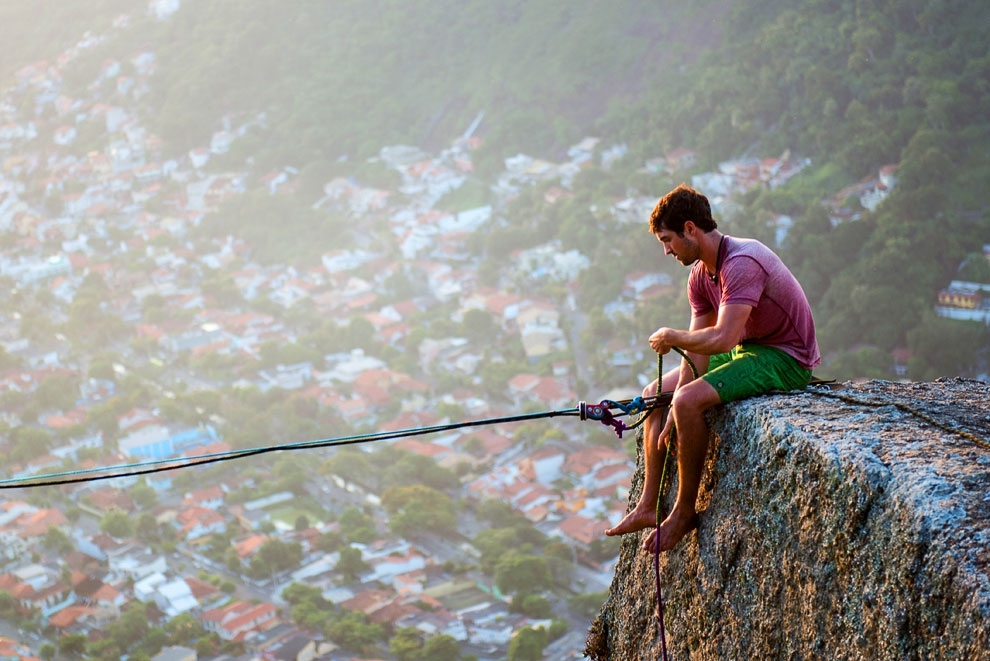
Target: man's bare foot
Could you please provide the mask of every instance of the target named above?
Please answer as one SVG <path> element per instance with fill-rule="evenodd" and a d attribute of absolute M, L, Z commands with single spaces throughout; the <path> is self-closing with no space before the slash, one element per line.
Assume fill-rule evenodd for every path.
<path fill-rule="evenodd" d="M 605 530 L 606 536 L 617 536 L 637 532 L 644 529 L 656 526 L 657 515 L 654 509 L 637 505 L 634 509 L 621 520 L 616 526 Z"/>
<path fill-rule="evenodd" d="M 666 520 L 662 522 L 659 528 L 651 533 L 643 542 L 643 549 L 651 553 L 656 553 L 656 544 L 659 539 L 659 552 L 669 551 L 676 546 L 686 534 L 698 526 L 699 518 L 695 512 L 684 516 L 677 516 L 672 512 Z"/>

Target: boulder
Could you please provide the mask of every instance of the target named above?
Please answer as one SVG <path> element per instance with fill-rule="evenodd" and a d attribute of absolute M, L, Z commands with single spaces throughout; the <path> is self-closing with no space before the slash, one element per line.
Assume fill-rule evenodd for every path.
<path fill-rule="evenodd" d="M 754 398 L 718 407 L 709 413 L 711 440 L 699 501 L 700 523 L 675 549 L 660 556 L 660 582 L 670 660 L 791 659 L 909 660 L 990 659 L 990 383 L 948 378 L 932 382 L 899 383 L 880 381 L 841 384 L 836 390 L 813 390 Z M 661 659 L 653 556 L 640 548 L 645 532 L 625 536 L 607 599 L 588 634 L 586 654 L 595 661 Z M 642 447 L 629 505 L 637 501 L 642 484 Z M 672 506 L 676 480 L 664 498 L 665 512 Z"/>

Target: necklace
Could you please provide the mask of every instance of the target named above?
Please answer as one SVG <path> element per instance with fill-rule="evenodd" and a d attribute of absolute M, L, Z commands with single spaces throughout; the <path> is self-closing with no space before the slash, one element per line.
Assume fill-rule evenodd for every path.
<path fill-rule="evenodd" d="M 719 244 L 717 250 L 717 256 L 716 260 L 715 273 L 709 276 L 710 280 L 714 283 L 718 283 L 719 278 L 719 274 L 722 258 L 722 248 L 725 238 L 724 233 L 720 238 Z"/>

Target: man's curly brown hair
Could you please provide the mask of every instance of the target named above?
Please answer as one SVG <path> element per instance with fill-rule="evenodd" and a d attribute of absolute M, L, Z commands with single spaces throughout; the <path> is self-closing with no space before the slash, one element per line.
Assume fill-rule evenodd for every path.
<path fill-rule="evenodd" d="M 711 214 L 711 209 L 707 197 L 689 186 L 682 183 L 659 200 L 650 216 L 650 230 L 653 234 L 657 234 L 662 230 L 669 230 L 682 237 L 686 221 L 691 221 L 701 230 L 707 233 L 717 228 L 717 224 Z"/>

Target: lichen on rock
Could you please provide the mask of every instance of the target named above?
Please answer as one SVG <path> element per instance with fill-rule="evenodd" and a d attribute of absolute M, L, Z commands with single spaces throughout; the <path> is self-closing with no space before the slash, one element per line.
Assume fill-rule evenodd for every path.
<path fill-rule="evenodd" d="M 921 383 L 868 382 L 843 384 L 843 389 L 757 397 L 717 408 L 708 415 L 712 440 L 698 503 L 701 515 L 699 528 L 659 560 L 669 656 L 673 660 L 776 659 L 844 659 L 869 660 L 990 659 L 990 383 L 957 379 Z M 595 661 L 660 658 L 653 557 L 639 548 L 645 532 L 624 537 L 608 597 L 588 636 L 586 654 Z M 642 451 L 629 502 L 635 504 L 642 486 Z M 665 508 L 670 509 L 676 484 L 668 491 Z"/>

